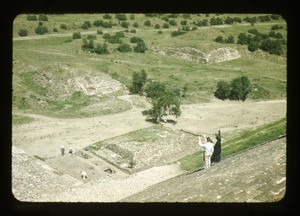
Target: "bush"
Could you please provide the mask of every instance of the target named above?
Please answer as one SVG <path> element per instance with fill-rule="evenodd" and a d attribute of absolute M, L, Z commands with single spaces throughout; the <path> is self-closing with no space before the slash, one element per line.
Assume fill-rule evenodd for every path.
<path fill-rule="evenodd" d="M 136 43 L 140 42 L 144 43 L 144 40 L 141 38 L 136 36 L 132 36 L 134 37 L 131 37 L 130 42 L 132 43 Z"/>
<path fill-rule="evenodd" d="M 277 25 L 273 25 L 271 28 L 271 30 L 276 30 L 283 29 L 283 26 L 280 26 L 276 24 Z"/>
<path fill-rule="evenodd" d="M 18 33 L 20 35 L 18 36 L 25 37 L 23 36 L 28 36 L 28 31 L 25 29 L 20 29 Z"/>
<path fill-rule="evenodd" d="M 115 15 L 115 18 L 121 21 L 126 21 L 127 20 L 127 16 L 123 13 L 119 13 Z"/>
<path fill-rule="evenodd" d="M 108 55 L 109 54 L 109 50 L 107 44 L 105 43 L 102 45 L 98 43 L 95 49 L 94 50 L 95 53 L 98 54 L 104 54 Z"/>
<path fill-rule="evenodd" d="M 269 16 L 274 20 L 278 20 L 282 17 L 281 16 L 276 14 L 273 14 Z"/>
<path fill-rule="evenodd" d="M 130 45 L 124 43 L 124 44 L 119 45 L 117 49 L 118 51 L 123 52 L 131 52 L 132 51 L 132 47 L 131 49 Z"/>
<path fill-rule="evenodd" d="M 139 53 L 146 53 L 144 52 L 148 49 L 147 48 L 144 42 L 138 42 L 136 46 L 134 47 L 133 51 Z"/>
<path fill-rule="evenodd" d="M 241 23 L 242 23 L 242 19 L 239 17 L 234 17 L 234 22 Z"/>
<path fill-rule="evenodd" d="M 215 97 L 216 97 L 222 100 L 228 99 L 233 100 L 240 100 L 245 101 L 251 91 L 250 81 L 247 76 L 244 76 L 233 79 L 230 83 L 229 83 L 225 81 L 221 81 L 217 83 L 217 88 L 215 92 L 214 93 Z"/>
<path fill-rule="evenodd" d="M 228 17 L 227 17 L 224 22 L 227 24 L 233 24 L 234 22 L 234 18 Z"/>
<path fill-rule="evenodd" d="M 248 35 L 245 33 L 241 33 L 238 35 L 238 39 L 237 43 L 243 45 L 248 45 L 251 40 L 252 37 L 249 33 Z"/>
<path fill-rule="evenodd" d="M 131 20 L 135 20 L 135 15 L 133 14 L 131 14 L 130 17 Z"/>
<path fill-rule="evenodd" d="M 27 15 L 27 20 L 32 21 L 37 21 L 37 16 L 35 15 Z"/>
<path fill-rule="evenodd" d="M 268 35 L 269 35 L 269 37 L 280 39 L 284 38 L 283 37 L 283 35 L 279 32 L 276 33 L 275 31 L 270 31 Z"/>
<path fill-rule="evenodd" d="M 65 29 L 66 30 L 67 29 L 67 25 L 65 24 L 60 24 L 60 29 Z"/>
<path fill-rule="evenodd" d="M 271 21 L 270 16 L 268 15 L 264 15 L 266 16 L 260 16 L 258 17 L 261 22 L 266 22 Z"/>
<path fill-rule="evenodd" d="M 163 26 L 163 28 L 169 28 L 170 24 L 169 26 L 169 23 L 164 23 Z"/>
<path fill-rule="evenodd" d="M 144 90 L 144 86 L 147 80 L 148 75 L 145 70 L 141 70 L 141 72 L 140 73 L 134 72 L 132 78 L 132 83 L 129 89 L 130 93 L 133 94 L 138 94 L 142 95 Z"/>
<path fill-rule="evenodd" d="M 97 30 L 97 34 L 103 35 L 103 31 L 101 30 Z"/>
<path fill-rule="evenodd" d="M 112 19 L 112 16 L 109 14 L 104 14 L 103 17 L 103 19 Z"/>
<path fill-rule="evenodd" d="M 187 20 L 183 20 L 179 23 L 182 25 L 187 25 Z"/>
<path fill-rule="evenodd" d="M 249 93 L 251 92 L 250 81 L 247 76 L 244 76 L 233 79 L 230 83 L 230 85 L 231 89 L 229 97 L 230 100 L 240 100 L 245 101 Z"/>
<path fill-rule="evenodd" d="M 57 28 L 54 27 L 53 30 L 53 32 L 58 32 Z"/>
<path fill-rule="evenodd" d="M 193 31 L 199 29 L 195 26 L 193 26 L 191 30 Z"/>
<path fill-rule="evenodd" d="M 91 40 L 96 40 L 97 39 L 96 35 L 88 35 L 87 38 L 89 40 L 93 39 Z"/>
<path fill-rule="evenodd" d="M 262 41 L 262 42 L 260 46 L 260 50 L 261 48 L 262 50 L 267 52 L 271 54 L 281 55 L 283 52 L 282 44 L 281 40 L 274 40 L 269 39 Z"/>
<path fill-rule="evenodd" d="M 84 38 L 82 41 L 83 43 L 81 47 L 83 51 L 87 51 L 94 52 L 94 41 L 92 40 L 86 41 L 88 40 Z"/>
<path fill-rule="evenodd" d="M 217 35 L 217 39 L 216 37 L 214 41 L 220 43 L 224 43 L 224 39 L 223 36 L 219 35 L 218 37 Z"/>
<path fill-rule="evenodd" d="M 168 21 L 171 26 L 177 26 L 177 22 L 174 20 L 170 20 Z"/>
<path fill-rule="evenodd" d="M 133 23 L 133 27 L 134 27 L 138 28 L 139 26 L 137 22 L 135 22 Z"/>
<path fill-rule="evenodd" d="M 83 29 L 87 29 L 91 28 L 91 24 L 90 21 L 85 21 L 83 25 L 80 27 Z"/>
<path fill-rule="evenodd" d="M 120 23 L 121 27 L 128 28 L 129 26 L 129 22 L 124 21 Z"/>
<path fill-rule="evenodd" d="M 124 32 L 120 31 L 118 32 L 117 33 L 116 31 L 115 36 L 119 38 L 124 38 L 125 36 Z"/>
<path fill-rule="evenodd" d="M 247 17 L 243 18 L 243 21 L 252 24 L 250 25 L 254 25 L 255 22 L 256 24 L 257 18 L 255 17 Z"/>
<path fill-rule="evenodd" d="M 103 22 L 102 27 L 105 28 L 112 28 L 112 22 Z"/>
<path fill-rule="evenodd" d="M 230 35 L 225 41 L 225 43 L 234 43 L 234 36 Z"/>
<path fill-rule="evenodd" d="M 212 19 L 211 17 L 210 24 L 213 25 L 222 25 L 223 24 L 223 20 L 219 17 L 215 18 L 214 16 Z"/>
<path fill-rule="evenodd" d="M 81 33 L 79 32 L 74 32 L 72 36 L 73 39 L 80 39 L 81 37 Z"/>
<path fill-rule="evenodd" d="M 41 35 L 46 34 L 48 31 L 47 27 L 39 25 L 35 28 L 35 33 Z"/>
<path fill-rule="evenodd" d="M 103 22 L 103 20 L 97 20 L 93 22 L 93 25 L 96 27 L 98 27 L 102 26 Z"/>
<path fill-rule="evenodd" d="M 259 42 L 253 41 L 251 41 L 248 46 L 248 50 L 252 52 L 253 52 L 259 49 L 260 45 Z"/>
<path fill-rule="evenodd" d="M 43 14 L 41 14 L 38 16 L 38 20 L 41 21 L 48 21 L 48 19 L 47 15 Z"/>
<path fill-rule="evenodd" d="M 149 26 L 150 28 L 151 24 L 151 21 L 150 20 L 146 20 L 144 23 L 145 26 Z"/>
<path fill-rule="evenodd" d="M 158 24 L 156 24 L 154 28 L 156 29 L 160 29 L 160 25 Z"/>
<path fill-rule="evenodd" d="M 229 98 L 230 92 L 230 84 L 228 82 L 224 81 L 221 81 L 217 83 L 217 88 L 215 92 L 214 91 L 214 96 L 219 99 L 224 100 Z"/>

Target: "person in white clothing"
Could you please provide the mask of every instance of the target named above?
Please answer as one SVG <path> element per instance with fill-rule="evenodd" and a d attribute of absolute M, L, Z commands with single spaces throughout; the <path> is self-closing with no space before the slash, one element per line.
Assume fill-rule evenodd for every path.
<path fill-rule="evenodd" d="M 86 172 L 84 171 L 82 171 L 81 174 L 82 179 L 84 180 L 88 177 Z"/>
<path fill-rule="evenodd" d="M 204 156 L 205 164 L 204 168 L 206 169 L 206 168 L 210 167 L 211 163 L 211 157 L 214 151 L 214 146 L 213 142 L 210 137 L 207 137 L 207 139 L 204 133 L 203 137 L 204 139 L 204 143 L 202 143 L 201 138 L 199 135 L 198 138 L 199 142 L 198 140 L 199 147 L 200 145 L 204 150 Z"/>

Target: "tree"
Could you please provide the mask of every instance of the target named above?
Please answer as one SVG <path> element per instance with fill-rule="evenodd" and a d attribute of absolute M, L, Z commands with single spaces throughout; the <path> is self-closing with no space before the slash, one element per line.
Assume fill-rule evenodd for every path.
<path fill-rule="evenodd" d="M 219 99 L 223 100 L 228 99 L 228 98 L 230 94 L 230 84 L 228 82 L 224 81 L 219 81 L 217 84 L 217 88 L 215 92 L 214 93 L 215 97 L 217 97 Z"/>
<path fill-rule="evenodd" d="M 87 29 L 91 28 L 91 24 L 90 21 L 85 21 L 83 25 L 80 27 L 83 29 Z"/>
<path fill-rule="evenodd" d="M 259 49 L 260 44 L 258 43 L 260 42 L 252 41 L 251 41 L 248 46 L 248 50 L 251 52 L 253 52 Z"/>
<path fill-rule="evenodd" d="M 145 112 L 148 116 L 152 117 L 155 122 L 158 123 L 162 121 L 163 120 L 163 116 L 169 115 L 173 115 L 177 118 L 181 115 L 180 102 L 180 97 L 175 91 L 167 89 L 165 84 L 157 82 L 155 82 L 150 84 L 150 86 L 147 90 L 147 97 L 150 97 L 151 99 L 152 104 L 152 108 L 148 110 Z"/>
<path fill-rule="evenodd" d="M 38 16 L 38 20 L 41 21 L 48 21 L 48 19 L 47 15 L 43 14 L 41 14 Z"/>
<path fill-rule="evenodd" d="M 247 76 L 241 76 L 243 77 L 239 77 L 232 80 L 230 84 L 231 89 L 229 97 L 229 99 L 234 100 L 240 100 L 245 101 L 249 93 L 251 92 L 250 81 Z"/>
<path fill-rule="evenodd" d="M 144 42 L 138 42 L 136 46 L 134 47 L 133 51 L 139 53 L 146 53 L 144 52 L 148 49 L 147 48 Z"/>
<path fill-rule="evenodd" d="M 282 44 L 281 40 L 274 40 L 269 39 L 262 41 L 262 42 L 260 46 L 260 50 L 261 48 L 262 50 L 270 53 L 271 54 L 281 55 L 283 52 Z"/>
<path fill-rule="evenodd" d="M 145 70 L 141 70 L 141 72 L 140 73 L 134 72 L 132 78 L 132 84 L 129 89 L 130 93 L 134 94 L 138 94 L 142 95 L 144 91 L 144 86 L 147 80 L 148 75 Z"/>
<path fill-rule="evenodd" d="M 150 28 L 151 24 L 151 21 L 150 20 L 146 20 L 144 23 L 145 26 L 149 26 Z"/>
<path fill-rule="evenodd" d="M 60 24 L 60 29 L 65 29 L 66 30 L 67 29 L 67 25 L 65 24 Z"/>
<path fill-rule="evenodd" d="M 18 33 L 20 37 L 21 35 L 23 37 L 28 35 L 28 33 L 27 29 L 20 29 Z"/>
<path fill-rule="evenodd" d="M 219 35 L 218 37 L 217 35 L 217 39 L 216 37 L 214 41 L 220 43 L 224 43 L 224 39 L 223 36 Z"/>
<path fill-rule="evenodd" d="M 81 37 L 81 33 L 79 32 L 74 32 L 72 38 L 75 39 L 80 39 Z"/>
<path fill-rule="evenodd" d="M 47 33 L 48 31 L 47 27 L 39 25 L 35 28 L 35 33 L 38 34 L 42 35 Z"/>
<path fill-rule="evenodd" d="M 119 45 L 117 49 L 118 51 L 123 52 L 131 52 L 132 50 L 132 48 L 130 47 L 131 46 L 125 43 L 120 45 Z"/>
<path fill-rule="evenodd" d="M 234 37 L 235 36 L 231 35 L 226 39 L 225 38 L 225 43 L 234 43 Z"/>

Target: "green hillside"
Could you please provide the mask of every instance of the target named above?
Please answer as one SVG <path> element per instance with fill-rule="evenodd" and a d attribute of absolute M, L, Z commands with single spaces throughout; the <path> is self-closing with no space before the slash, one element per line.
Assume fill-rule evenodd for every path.
<path fill-rule="evenodd" d="M 187 94 L 182 100 L 183 104 L 206 102 L 211 101 L 217 84 L 220 80 L 229 81 L 237 77 L 244 75 L 250 78 L 254 90 L 249 97 L 256 100 L 281 99 L 286 97 L 286 46 L 282 45 L 283 53 L 279 55 L 273 54 L 260 50 L 253 52 L 248 51 L 247 45 L 236 44 L 240 33 L 248 33 L 248 29 L 255 29 L 264 34 L 268 34 L 276 24 L 282 28 L 273 31 L 283 34 L 283 40 L 286 40 L 287 30 L 285 20 L 273 15 L 243 14 L 125 14 L 126 20 L 118 20 L 115 14 L 110 14 L 112 19 L 104 19 L 104 14 L 47 14 L 48 21 L 39 21 L 37 16 L 37 21 L 27 20 L 28 14 L 16 16 L 14 21 L 13 38 L 13 109 L 60 117 L 94 116 L 119 112 L 130 109 L 130 105 L 115 96 L 128 94 L 127 89 L 130 85 L 133 73 L 145 70 L 148 74 L 149 79 L 164 82 L 170 87 L 187 88 Z M 242 57 L 230 61 L 226 61 L 214 64 L 206 64 L 174 57 L 168 54 L 164 55 L 160 53 L 169 49 L 182 49 L 186 47 L 196 49 L 207 54 L 219 48 L 231 48 L 238 51 Z M 73 83 L 78 81 L 74 78 L 79 77 L 81 83 L 88 82 L 94 77 L 104 77 L 108 85 L 115 80 L 120 81 L 116 90 L 106 94 L 83 94 L 79 87 L 74 88 Z M 140 37 L 144 41 L 147 48 L 145 53 L 130 52 L 122 53 L 117 50 L 119 43 L 109 43 L 102 37 L 107 33 L 113 36 L 117 32 L 123 32 L 122 43 L 128 44 L 133 50 L 136 44 L 130 41 L 132 37 Z M 82 50 L 83 38 L 91 38 L 96 37 L 93 42 L 100 45 L 107 44 L 110 54 L 97 54 Z M 220 43 L 213 41 L 220 35 L 225 38 L 232 35 L 235 39 L 234 43 Z M 97 103 L 109 104 L 109 109 L 88 109 Z M 42 35 L 36 34 L 35 30 L 38 25 L 46 27 L 48 32 Z M 172 32 L 189 27 L 189 30 L 178 36 L 171 36 Z M 94 25 L 99 21 L 112 24 L 109 28 Z M 224 23 L 228 18 L 240 18 L 242 22 Z M 256 21 L 253 26 L 243 18 L 256 17 Z M 218 18 L 224 22 L 220 25 L 212 25 L 211 21 Z M 80 32 L 82 38 L 72 39 L 73 32 Z M 83 30 L 83 24 L 88 21 L 92 26 Z M 21 29 L 27 30 L 28 36 L 19 35 Z M 200 26 L 203 20 L 208 20 L 208 26 Z M 172 24 L 167 28 L 162 27 L 167 23 Z M 265 16 L 269 17 L 269 21 L 264 20 Z M 145 26 L 148 20 L 151 26 Z M 123 27 L 125 21 L 129 27 Z"/>

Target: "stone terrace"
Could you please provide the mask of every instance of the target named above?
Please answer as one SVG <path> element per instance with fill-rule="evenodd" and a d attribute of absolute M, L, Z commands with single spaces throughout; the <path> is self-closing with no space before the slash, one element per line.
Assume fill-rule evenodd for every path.
<path fill-rule="evenodd" d="M 121 200 L 125 202 L 268 202 L 277 201 L 284 197 L 286 184 L 286 138 L 281 138 L 228 158 L 213 166 L 208 169 L 199 171 L 192 173 L 179 176 L 152 186 L 141 192 Z"/>

